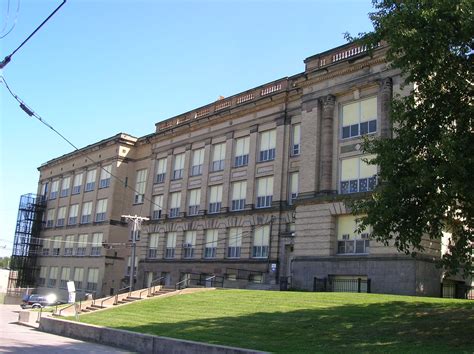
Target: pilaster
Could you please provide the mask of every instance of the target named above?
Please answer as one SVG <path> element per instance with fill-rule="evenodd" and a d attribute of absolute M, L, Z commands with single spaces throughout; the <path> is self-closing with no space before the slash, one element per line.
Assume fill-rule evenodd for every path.
<path fill-rule="evenodd" d="M 333 150 L 333 131 L 334 119 L 335 97 L 332 95 L 327 95 L 321 99 L 322 106 L 321 119 L 321 169 L 320 192 L 324 192 L 329 193 L 332 189 L 332 172 Z"/>

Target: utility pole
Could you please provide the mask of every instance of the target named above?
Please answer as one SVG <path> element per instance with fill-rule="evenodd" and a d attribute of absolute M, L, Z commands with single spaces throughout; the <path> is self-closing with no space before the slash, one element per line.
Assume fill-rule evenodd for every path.
<path fill-rule="evenodd" d="M 138 238 L 138 234 L 141 228 L 142 221 L 148 221 L 150 218 L 133 215 L 135 216 L 129 215 L 122 215 L 123 219 L 124 217 L 128 223 L 131 224 L 132 229 L 131 233 L 132 249 L 132 253 L 130 261 L 130 267 L 129 288 L 129 292 L 133 292 L 134 282 L 135 265 L 136 249 L 136 242 Z"/>

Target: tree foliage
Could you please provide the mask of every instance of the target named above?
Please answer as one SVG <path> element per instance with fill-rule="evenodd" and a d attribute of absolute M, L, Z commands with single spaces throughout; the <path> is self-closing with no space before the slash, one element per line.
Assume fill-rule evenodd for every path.
<path fill-rule="evenodd" d="M 389 44 L 387 58 L 392 66 L 400 69 L 406 84 L 413 84 L 415 88 L 407 97 L 395 97 L 391 109 L 391 117 L 393 128 L 393 139 L 385 138 L 366 139 L 363 146 L 365 152 L 378 155 L 372 162 L 380 166 L 379 185 L 372 196 L 357 203 L 354 207 L 354 213 L 368 215 L 361 219 L 361 229 L 371 224 L 373 238 L 386 243 L 392 239 L 399 250 L 412 255 L 424 250 L 423 237 L 441 240 L 444 231 L 452 234 L 448 252 L 441 258 L 441 264 L 452 275 L 463 269 L 465 275 L 472 273 L 474 235 L 474 159 L 473 98 L 474 4 L 473 0 L 373 0 L 375 11 L 369 15 L 374 27 L 374 32 L 359 35 L 358 39 L 373 45 L 383 40 Z"/>

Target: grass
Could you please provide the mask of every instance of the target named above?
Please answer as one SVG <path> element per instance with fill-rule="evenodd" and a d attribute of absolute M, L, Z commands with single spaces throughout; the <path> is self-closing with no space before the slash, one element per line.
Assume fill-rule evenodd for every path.
<path fill-rule="evenodd" d="M 96 313 L 81 315 L 80 322 L 156 335 L 281 353 L 324 352 L 340 352 L 345 351 L 366 352 L 431 353 L 454 352 L 474 352 L 474 301 L 370 294 L 282 292 L 236 290 L 217 290 L 144 301 Z"/>

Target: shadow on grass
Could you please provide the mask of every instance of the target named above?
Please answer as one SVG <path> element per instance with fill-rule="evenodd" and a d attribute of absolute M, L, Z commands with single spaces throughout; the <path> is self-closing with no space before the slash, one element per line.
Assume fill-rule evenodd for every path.
<path fill-rule="evenodd" d="M 396 302 L 350 305 L 284 312 L 257 313 L 241 316 L 212 318 L 175 322 L 166 322 L 166 318 L 160 318 L 160 321 L 134 326 L 110 326 L 115 328 L 156 335 L 275 352 L 287 353 L 294 352 L 340 352 L 344 351 L 367 352 L 467 352 L 471 353 L 474 347 L 474 303 L 459 303 L 452 307 L 442 304 Z M 161 316 L 158 310 L 155 316 Z"/>

